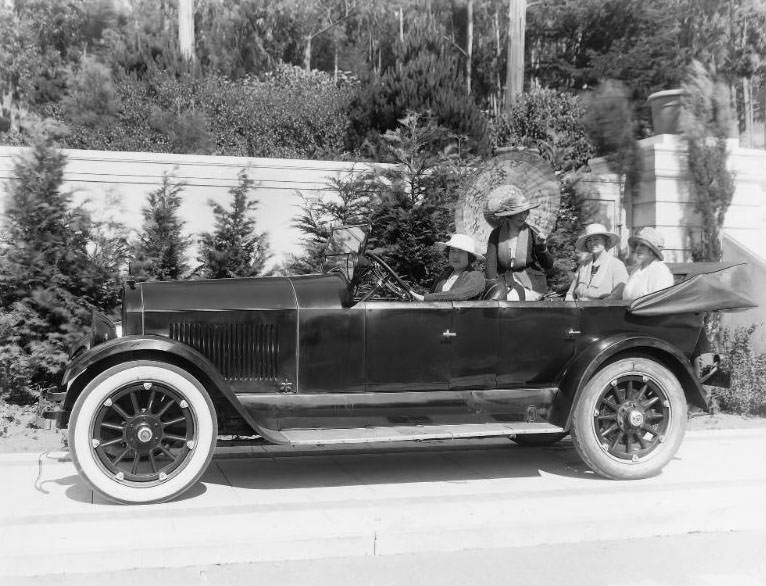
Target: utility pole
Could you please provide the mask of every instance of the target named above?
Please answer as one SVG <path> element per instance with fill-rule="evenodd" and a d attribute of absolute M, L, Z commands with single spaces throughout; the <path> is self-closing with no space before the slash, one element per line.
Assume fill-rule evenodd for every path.
<path fill-rule="evenodd" d="M 524 79 L 524 52 L 527 0 L 509 0 L 508 4 L 509 8 L 508 51 L 506 74 L 506 82 L 505 109 L 508 110 L 523 91 Z"/>
<path fill-rule="evenodd" d="M 194 40 L 193 0 L 179 0 L 178 8 L 179 40 L 179 45 L 181 53 L 187 61 L 195 61 Z"/>

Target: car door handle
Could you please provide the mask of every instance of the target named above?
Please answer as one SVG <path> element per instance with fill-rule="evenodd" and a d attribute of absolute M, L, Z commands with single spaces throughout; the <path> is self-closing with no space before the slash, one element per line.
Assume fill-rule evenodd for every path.
<path fill-rule="evenodd" d="M 442 333 L 442 336 L 445 338 L 453 338 L 457 336 L 458 335 L 454 332 L 452 332 L 448 329 Z"/>

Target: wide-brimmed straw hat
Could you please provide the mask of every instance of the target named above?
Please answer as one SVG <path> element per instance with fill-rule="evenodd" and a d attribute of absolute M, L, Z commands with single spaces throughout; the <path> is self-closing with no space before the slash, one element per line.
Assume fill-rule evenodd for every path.
<path fill-rule="evenodd" d="M 633 236 L 628 239 L 628 245 L 635 248 L 638 244 L 642 244 L 646 246 L 657 256 L 660 261 L 664 260 L 662 250 L 664 247 L 664 238 L 659 231 L 651 227 L 644 227 L 639 231 L 637 235 Z"/>
<path fill-rule="evenodd" d="M 583 252 L 589 252 L 586 247 L 587 239 L 593 236 L 602 236 L 606 241 L 606 249 L 609 249 L 615 246 L 619 241 L 619 236 L 616 234 L 608 230 L 603 224 L 597 223 L 593 223 L 586 226 L 584 233 L 577 239 L 575 246 L 576 250 Z"/>
<path fill-rule="evenodd" d="M 489 210 L 495 217 L 506 217 L 518 214 L 531 209 L 538 207 L 540 203 L 531 203 L 518 187 L 510 184 L 504 184 L 498 186 L 491 190 L 487 197 L 487 201 Z"/>
<path fill-rule="evenodd" d="M 438 242 L 434 245 L 437 249 L 442 250 L 449 248 L 456 248 L 467 252 L 480 259 L 484 258 L 483 254 L 479 252 L 477 245 L 473 238 L 470 236 L 457 233 L 452 235 L 447 242 Z"/>

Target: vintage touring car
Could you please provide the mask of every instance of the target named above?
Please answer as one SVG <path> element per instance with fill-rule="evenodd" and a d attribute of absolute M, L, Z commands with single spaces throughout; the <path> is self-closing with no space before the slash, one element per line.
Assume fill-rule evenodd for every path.
<path fill-rule="evenodd" d="M 553 443 L 571 432 L 577 452 L 594 472 L 612 479 L 643 478 L 658 473 L 677 451 L 685 430 L 688 404 L 707 409 L 701 378 L 716 374 L 716 362 L 702 353 L 704 311 L 752 306 L 742 292 L 742 266 L 694 278 L 634 302 L 494 301 L 491 289 L 482 299 L 460 302 L 412 302 L 406 284 L 376 255 L 364 252 L 364 234 L 354 227 L 334 232 L 343 249 L 344 269 L 319 275 L 173 282 L 128 283 L 124 290 L 120 336 L 109 319 L 96 315 L 89 340 L 74 351 L 59 392 L 49 397 L 58 403 L 57 425 L 69 428 L 69 446 L 78 471 L 95 490 L 116 501 L 128 503 L 160 502 L 176 497 L 196 483 L 210 462 L 219 435 L 241 434 L 280 444 L 311 445 L 506 436 L 526 446 Z M 397 295 L 397 300 L 380 300 L 381 289 Z"/>

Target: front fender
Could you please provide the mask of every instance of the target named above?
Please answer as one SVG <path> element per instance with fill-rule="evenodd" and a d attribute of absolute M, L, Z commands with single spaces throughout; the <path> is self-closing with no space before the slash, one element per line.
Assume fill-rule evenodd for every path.
<path fill-rule="evenodd" d="M 156 335 L 133 335 L 109 340 L 78 355 L 65 370 L 61 385 L 65 390 L 64 411 L 69 414 L 77 397 L 90 380 L 105 369 L 119 363 L 142 359 L 153 359 L 169 361 L 187 368 L 198 377 L 203 376 L 253 429 L 264 437 L 268 436 L 268 429 L 265 435 L 262 430 L 242 406 L 229 386 L 211 362 L 197 350 L 180 342 Z"/>
<path fill-rule="evenodd" d="M 618 355 L 632 353 L 655 359 L 672 371 L 681 384 L 688 402 L 705 410 L 708 408 L 706 395 L 693 371 L 688 358 L 674 346 L 663 340 L 648 336 L 625 334 L 618 334 L 594 342 L 581 351 L 569 362 L 559 384 L 560 391 L 553 404 L 549 421 L 566 429 L 570 429 L 572 407 L 576 404 L 586 384 L 602 366 Z"/>

